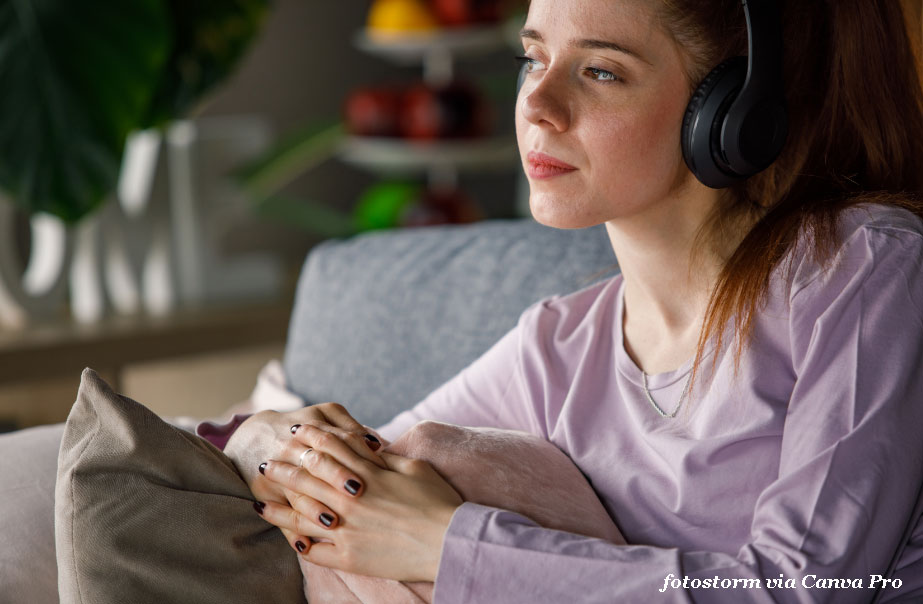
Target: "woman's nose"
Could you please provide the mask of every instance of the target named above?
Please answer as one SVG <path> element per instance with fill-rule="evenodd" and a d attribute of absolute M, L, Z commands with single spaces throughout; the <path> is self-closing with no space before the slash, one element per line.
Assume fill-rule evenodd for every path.
<path fill-rule="evenodd" d="M 520 110 L 524 118 L 529 122 L 536 125 L 553 128 L 558 131 L 564 131 L 569 127 L 570 119 L 570 111 L 568 103 L 565 76 L 548 70 L 539 79 L 535 76 L 528 76 L 520 91 Z"/>

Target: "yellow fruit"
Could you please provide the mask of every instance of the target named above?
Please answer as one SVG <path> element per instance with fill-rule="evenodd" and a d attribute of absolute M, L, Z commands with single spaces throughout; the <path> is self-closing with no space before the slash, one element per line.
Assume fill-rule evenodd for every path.
<path fill-rule="evenodd" d="M 381 33 L 421 32 L 434 30 L 438 28 L 438 24 L 433 14 L 422 0 L 375 0 L 369 12 L 367 25 L 370 32 Z"/>

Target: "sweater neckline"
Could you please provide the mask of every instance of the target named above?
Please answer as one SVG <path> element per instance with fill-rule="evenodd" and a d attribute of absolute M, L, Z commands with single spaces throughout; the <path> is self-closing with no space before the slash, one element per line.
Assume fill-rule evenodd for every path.
<path fill-rule="evenodd" d="M 616 333 L 615 360 L 616 368 L 621 374 L 639 387 L 643 387 L 643 372 L 626 351 L 624 337 L 624 297 L 625 283 L 624 278 L 620 276 L 615 305 L 615 329 Z M 685 380 L 693 369 L 694 355 L 676 369 L 671 371 L 647 375 L 647 389 L 653 391 L 669 388 L 681 380 Z M 714 348 L 714 338 L 709 338 L 704 351 L 703 360 L 710 356 Z"/>

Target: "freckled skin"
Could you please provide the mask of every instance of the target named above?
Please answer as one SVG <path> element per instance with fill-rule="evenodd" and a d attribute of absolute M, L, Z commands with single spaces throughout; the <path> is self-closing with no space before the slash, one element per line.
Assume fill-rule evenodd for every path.
<path fill-rule="evenodd" d="M 579 168 L 563 176 L 544 180 L 530 179 L 530 207 L 536 220 L 558 228 L 581 228 L 618 219 L 659 221 L 656 214 L 669 214 L 682 202 L 682 192 L 699 185 L 683 163 L 680 141 L 682 119 L 690 92 L 680 51 L 659 25 L 649 3 L 638 0 L 582 0 L 563 3 L 555 0 L 532 0 L 525 28 L 539 32 L 543 41 L 523 38 L 524 54 L 536 61 L 522 88 L 516 106 L 516 131 L 523 164 L 528 174 L 528 151 L 544 152 Z M 569 48 L 570 39 L 612 40 L 637 52 L 643 60 L 609 49 Z M 587 67 L 609 71 L 624 81 L 604 81 L 587 72 Z"/>

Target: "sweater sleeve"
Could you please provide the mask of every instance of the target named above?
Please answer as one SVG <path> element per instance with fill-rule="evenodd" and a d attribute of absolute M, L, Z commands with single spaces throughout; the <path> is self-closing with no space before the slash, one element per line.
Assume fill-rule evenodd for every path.
<path fill-rule="evenodd" d="M 861 602 L 898 597 L 910 586 L 882 588 L 880 577 L 888 577 L 921 512 L 920 501 L 923 478 L 923 305 L 923 246 L 919 232 L 882 228 L 863 228 L 843 244 L 833 270 L 813 276 L 790 293 L 792 362 L 797 377 L 783 428 L 779 476 L 761 493 L 754 511 L 749 542 L 735 552 L 692 551 L 641 545 L 618 546 L 596 539 L 545 529 L 517 513 L 466 503 L 457 510 L 447 532 L 438 571 L 434 601 L 439 604 L 478 602 L 530 603 L 639 601 L 678 602 Z"/>

